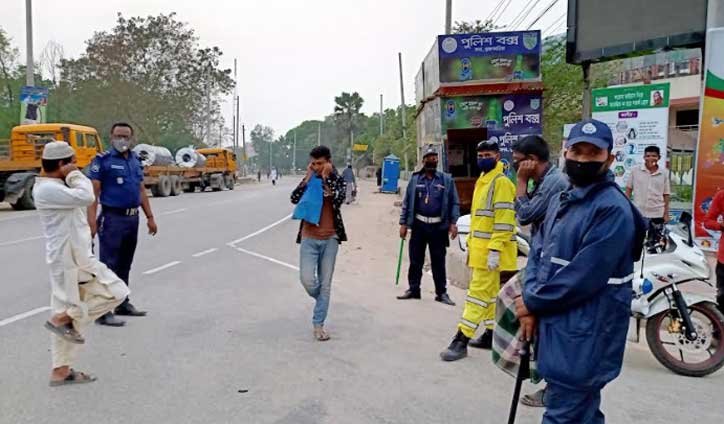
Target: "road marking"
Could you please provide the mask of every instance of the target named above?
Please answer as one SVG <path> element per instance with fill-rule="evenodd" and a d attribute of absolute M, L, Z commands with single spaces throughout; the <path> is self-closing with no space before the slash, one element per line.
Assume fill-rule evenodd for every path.
<path fill-rule="evenodd" d="M 25 242 L 37 240 L 42 239 L 45 237 L 43 236 L 35 236 L 37 237 L 33 237 L 16 240 L 7 242 L 4 242 L 0 243 L 0 247 L 24 243 Z"/>
<path fill-rule="evenodd" d="M 287 268 L 297 271 L 300 269 L 296 266 L 276 259 L 254 252 L 239 247 L 233 246 L 231 247 L 242 253 L 243 253 L 268 261 Z"/>
<path fill-rule="evenodd" d="M 180 261 L 174 261 L 169 263 L 168 263 L 159 267 L 143 272 L 144 275 L 150 275 L 161 271 L 172 267 L 180 264 L 182 262 Z"/>
<path fill-rule="evenodd" d="M 187 208 L 180 208 L 182 209 L 178 209 L 164 212 L 159 213 L 158 215 L 161 216 L 169 215 L 183 212 L 187 211 Z"/>
<path fill-rule="evenodd" d="M 290 214 L 283 218 L 255 232 L 243 237 L 233 241 L 226 244 L 232 248 L 236 246 L 235 245 L 254 237 L 279 225 L 283 223 L 293 216 Z"/>
<path fill-rule="evenodd" d="M 47 311 L 51 310 L 51 308 L 47 306 L 43 307 L 40 307 L 11 317 L 6 319 L 0 320 L 0 327 L 2 327 L 15 322 L 38 314 Z"/>
<path fill-rule="evenodd" d="M 206 250 L 193 254 L 192 257 L 197 258 L 214 252 L 218 250 L 217 248 L 213 248 Z"/>

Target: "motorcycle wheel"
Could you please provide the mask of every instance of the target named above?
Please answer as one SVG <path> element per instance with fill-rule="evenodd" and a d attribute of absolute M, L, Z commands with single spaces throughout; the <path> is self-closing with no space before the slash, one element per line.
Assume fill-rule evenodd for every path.
<path fill-rule="evenodd" d="M 648 319 L 646 326 L 646 337 L 651 352 L 660 363 L 673 372 L 681 375 L 693 377 L 702 377 L 713 373 L 724 367 L 724 317 L 715 304 L 707 302 L 692 305 L 688 308 L 698 334 L 698 338 L 690 342 L 681 331 L 682 325 L 675 309 L 664 311 Z M 689 356 L 688 362 L 684 355 Z"/>

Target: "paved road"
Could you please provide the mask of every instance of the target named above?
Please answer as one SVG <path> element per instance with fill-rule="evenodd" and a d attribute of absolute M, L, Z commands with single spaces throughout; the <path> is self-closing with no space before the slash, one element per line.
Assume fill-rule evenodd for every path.
<path fill-rule="evenodd" d="M 42 327 L 46 311 L 20 319 L 18 315 L 47 305 L 49 296 L 39 224 L 33 212 L 12 213 L 0 210 L 0 364 L 0 423 L 274 423 L 279 424 L 346 423 L 505 423 L 513 380 L 495 370 L 486 353 L 471 350 L 471 358 L 452 364 L 441 363 L 436 355 L 450 340 L 463 303 L 452 309 L 434 302 L 428 291 L 421 302 L 402 303 L 393 299 L 401 289 L 390 283 L 397 243 L 393 235 L 396 221 L 390 198 L 371 194 L 368 188 L 362 190 L 362 204 L 344 209 L 351 240 L 340 252 L 329 325 L 334 340 L 323 344 L 311 340 L 311 303 L 299 285 L 297 271 L 296 223 L 288 220 L 290 179 L 283 179 L 281 186 L 251 185 L 229 192 L 196 194 L 152 201 L 160 228 L 158 237 L 142 236 L 131 280 L 134 303 L 151 313 L 145 318 L 130 319 L 126 328 L 115 329 L 92 326 L 78 367 L 96 373 L 100 380 L 92 385 L 54 389 L 46 387 L 49 369 L 48 334 Z M 611 423 L 666 423 L 673 422 L 720 423 L 724 408 L 720 399 L 724 372 L 705 379 L 688 379 L 673 375 L 655 363 L 648 352 L 634 346 L 628 350 L 623 376 L 605 392 L 604 407 Z M 540 410 L 522 409 L 519 424 L 540 422 Z M 460 301 L 464 292 L 451 288 L 453 298 Z"/>

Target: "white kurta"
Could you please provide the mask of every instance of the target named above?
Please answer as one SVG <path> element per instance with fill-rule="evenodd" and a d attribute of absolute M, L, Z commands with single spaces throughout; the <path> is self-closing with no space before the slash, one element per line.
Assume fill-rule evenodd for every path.
<path fill-rule="evenodd" d="M 73 171 L 66 177 L 65 182 L 56 178 L 37 177 L 33 191 L 35 204 L 38 211 L 46 241 L 46 260 L 50 269 L 50 279 L 52 291 L 51 306 L 54 312 L 59 313 L 65 311 L 74 306 L 80 309 L 84 318 L 88 316 L 88 307 L 81 299 L 78 283 L 90 281 L 95 277 L 97 282 L 107 287 L 108 291 L 116 299 L 124 299 L 130 293 L 124 282 L 94 256 L 92 249 L 92 239 L 87 220 L 86 208 L 95 200 L 92 182 L 79 171 Z"/>

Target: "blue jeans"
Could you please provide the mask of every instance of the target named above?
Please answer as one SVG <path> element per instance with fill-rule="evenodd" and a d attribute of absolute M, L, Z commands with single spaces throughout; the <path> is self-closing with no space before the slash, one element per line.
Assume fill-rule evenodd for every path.
<path fill-rule="evenodd" d="M 302 284 L 309 296 L 315 299 L 315 304 L 313 318 L 313 325 L 320 326 L 324 324 L 327 314 L 329 306 L 331 290 L 331 286 L 339 243 L 336 237 L 325 240 L 319 240 L 308 238 L 303 239 L 301 243 L 300 254 L 300 279 Z"/>

